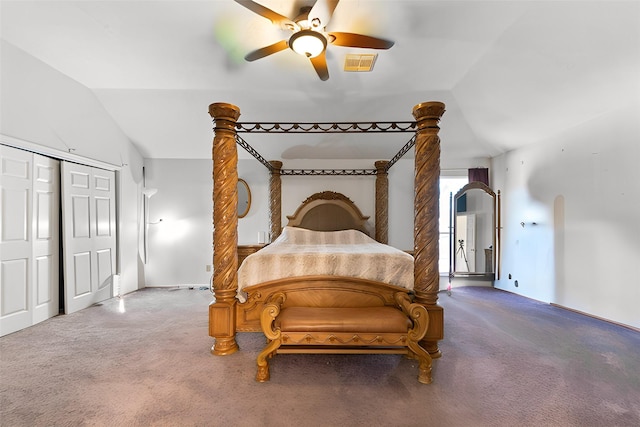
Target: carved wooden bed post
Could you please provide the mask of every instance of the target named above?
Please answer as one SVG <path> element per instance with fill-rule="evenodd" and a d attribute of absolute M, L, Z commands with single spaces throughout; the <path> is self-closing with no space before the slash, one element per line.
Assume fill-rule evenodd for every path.
<path fill-rule="evenodd" d="M 269 220 L 270 222 L 270 241 L 273 242 L 280 235 L 282 230 L 281 207 L 281 174 L 282 162 L 280 161 L 273 160 L 269 162 L 272 167 L 270 178 L 269 194 L 270 198 L 269 210 L 270 216 Z"/>
<path fill-rule="evenodd" d="M 237 213 L 238 195 L 237 190 L 238 176 L 237 169 L 238 157 L 235 137 L 236 133 L 235 127 L 240 114 L 239 107 L 226 103 L 214 103 L 209 106 L 209 113 L 215 122 L 212 153 L 213 163 L 213 196 L 214 250 L 213 261 L 214 271 L 213 284 L 215 300 L 209 307 L 209 334 L 216 339 L 211 352 L 216 355 L 227 355 L 235 352 L 239 349 L 235 339 L 236 330 L 235 317 L 236 294 L 238 285 L 237 274 L 237 248 L 238 234 L 237 230 L 238 218 Z"/>
<path fill-rule="evenodd" d="M 374 164 L 376 168 L 376 182 L 375 205 L 375 240 L 384 244 L 388 244 L 388 174 L 386 167 L 389 163 L 389 161 L 376 161 Z"/>
<path fill-rule="evenodd" d="M 426 102 L 414 106 L 413 113 L 417 123 L 415 150 L 415 188 L 414 217 L 414 288 L 416 297 L 415 302 L 424 305 L 429 314 L 429 327 L 422 344 L 432 357 L 440 357 L 441 353 L 438 347 L 438 341 L 443 339 L 444 328 L 443 311 L 442 307 L 437 304 L 439 287 L 438 247 L 439 235 L 439 184 L 440 162 L 440 141 L 438 135 L 439 128 L 438 123 L 445 110 L 445 105 L 440 102 Z"/>

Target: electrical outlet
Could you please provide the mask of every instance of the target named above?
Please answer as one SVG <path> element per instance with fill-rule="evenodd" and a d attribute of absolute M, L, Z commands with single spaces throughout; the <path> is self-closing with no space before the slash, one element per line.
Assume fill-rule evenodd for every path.
<path fill-rule="evenodd" d="M 206 272 L 211 272 L 212 266 L 210 265 L 206 265 Z"/>

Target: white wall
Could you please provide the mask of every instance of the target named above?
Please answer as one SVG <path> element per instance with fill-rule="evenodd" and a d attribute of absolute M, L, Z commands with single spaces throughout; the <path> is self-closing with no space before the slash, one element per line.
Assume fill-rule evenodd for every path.
<path fill-rule="evenodd" d="M 212 265 L 213 251 L 212 226 L 212 161 L 206 160 L 146 159 L 145 164 L 147 187 L 157 188 L 159 192 L 150 199 L 151 222 L 163 218 L 162 223 L 149 226 L 149 260 L 145 267 L 147 286 L 208 285 L 212 273 L 206 271 L 206 265 Z M 370 216 L 369 225 L 373 231 L 375 216 L 375 176 L 282 176 L 282 225 L 287 225 L 287 215 L 292 215 L 300 204 L 313 193 L 327 190 L 341 192 L 355 202 L 365 216 Z M 403 158 L 389 170 L 389 244 L 403 250 L 413 250 L 414 188 L 414 160 Z M 250 189 L 252 201 L 248 215 L 238 220 L 238 244 L 259 244 L 259 233 L 269 233 L 269 171 L 255 159 L 239 159 L 238 164 L 238 176 L 246 181 Z M 283 160 L 283 169 L 374 169 L 374 160 L 339 160 Z M 485 166 L 487 160 L 475 160 L 461 167 L 472 167 Z M 446 288 L 447 282 L 443 281 L 442 289 Z"/>
<path fill-rule="evenodd" d="M 129 154 L 126 158 L 129 164 L 121 168 L 117 175 L 119 183 L 118 188 L 118 268 L 120 276 L 120 293 L 125 294 L 145 287 L 144 272 L 142 261 L 142 179 L 142 171 L 143 159 L 133 146 L 129 144 Z"/>
<path fill-rule="evenodd" d="M 145 269 L 147 286 L 193 285 L 207 284 L 212 273 L 206 271 L 206 266 L 212 264 L 213 251 L 212 226 L 212 161 L 206 160 L 146 159 L 145 166 L 147 187 L 157 188 L 159 192 L 150 199 L 150 221 L 154 222 L 162 218 L 163 222 L 149 226 L 149 258 Z M 365 216 L 370 216 L 370 226 L 373 227 L 375 211 L 375 176 L 339 176 L 335 177 L 309 176 L 282 176 L 282 225 L 287 223 L 286 215 L 293 214 L 302 201 L 315 192 L 329 190 L 343 193 L 357 204 Z M 251 158 L 238 161 L 238 175 L 248 183 L 251 193 L 251 206 L 247 216 L 238 220 L 238 244 L 258 244 L 260 232 L 269 233 L 269 172 L 261 163 Z M 413 181 L 397 184 L 390 183 L 390 187 L 399 186 L 400 190 L 390 190 L 394 195 L 395 205 L 390 206 L 390 210 L 398 210 L 398 214 L 405 218 L 395 223 L 405 225 L 395 228 L 404 229 L 403 238 L 390 239 L 403 249 L 411 249 L 413 245 Z M 303 168 L 374 169 L 373 162 L 356 160 L 325 160 L 303 161 L 284 161 L 283 169 Z M 395 173 L 399 177 L 413 179 L 413 161 L 404 164 L 411 170 Z"/>
<path fill-rule="evenodd" d="M 494 188 L 502 191 L 503 237 L 502 276 L 495 286 L 539 300 L 553 303 L 631 326 L 640 327 L 640 278 L 637 270 L 640 257 L 640 140 L 640 106 L 634 105 L 584 124 L 547 141 L 510 152 L 494 159 L 492 168 Z"/>
<path fill-rule="evenodd" d="M 259 242 L 259 233 L 269 234 L 269 182 L 270 176 L 266 167 L 256 160 L 252 159 L 238 160 L 238 176 L 246 181 L 250 189 L 251 195 L 251 206 L 249 211 L 245 217 L 238 220 L 238 242 L 245 245 L 256 244 Z M 283 217 L 285 212 L 283 207 Z"/>
<path fill-rule="evenodd" d="M 120 239 L 119 265 L 121 293 L 137 290 L 141 285 L 138 279 L 138 232 L 140 221 L 139 205 L 141 182 L 142 157 L 105 110 L 90 90 L 3 40 L 0 43 L 1 67 L 0 96 L 0 138 L 4 142 L 52 155 L 70 153 L 79 163 L 86 159 L 91 165 L 100 162 L 118 166 L 119 172 L 119 227 Z"/>
<path fill-rule="evenodd" d="M 145 271 L 146 286 L 207 285 L 212 274 L 205 267 L 212 264 L 213 245 L 212 196 L 212 162 L 208 160 L 185 160 L 145 159 L 146 187 L 159 189 L 149 200 L 148 205 L 149 224 L 148 229 L 148 255 Z"/>

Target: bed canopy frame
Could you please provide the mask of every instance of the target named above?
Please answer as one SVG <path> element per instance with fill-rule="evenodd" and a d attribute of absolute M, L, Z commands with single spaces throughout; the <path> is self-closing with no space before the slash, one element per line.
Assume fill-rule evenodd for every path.
<path fill-rule="evenodd" d="M 376 177 L 375 192 L 375 239 L 383 244 L 388 242 L 388 169 L 415 145 L 414 222 L 414 284 L 415 302 L 425 306 L 429 315 L 429 327 L 421 344 L 434 359 L 441 356 L 437 341 L 443 340 L 443 308 L 437 304 L 439 287 L 438 248 L 439 233 L 438 224 L 439 201 L 440 144 L 438 123 L 446 108 L 442 102 L 425 102 L 415 106 L 412 112 L 416 122 L 300 123 L 239 123 L 240 110 L 237 106 L 226 103 L 214 103 L 209 106 L 209 113 L 214 123 L 214 135 L 212 152 L 213 170 L 214 275 L 212 285 L 216 300 L 209 306 L 209 334 L 216 339 L 211 352 L 216 355 L 227 355 L 239 350 L 236 340 L 237 324 L 236 313 L 238 280 L 237 231 L 238 177 L 237 164 L 238 160 L 237 145 L 241 146 L 270 171 L 269 192 L 270 233 L 273 240 L 282 232 L 281 193 L 281 175 L 370 175 Z M 389 161 L 381 160 L 374 163 L 375 169 L 282 169 L 283 163 L 277 160 L 267 161 L 239 136 L 240 133 L 282 133 L 297 134 L 322 132 L 330 133 L 375 132 L 409 132 L 414 134 L 410 141 Z"/>

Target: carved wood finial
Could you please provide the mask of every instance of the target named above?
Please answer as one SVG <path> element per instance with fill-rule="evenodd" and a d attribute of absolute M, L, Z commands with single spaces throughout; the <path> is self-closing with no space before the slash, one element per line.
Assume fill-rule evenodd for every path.
<path fill-rule="evenodd" d="M 421 103 L 415 106 L 412 113 L 417 123 L 418 128 L 417 132 L 418 132 L 426 127 L 434 127 L 439 129 L 437 125 L 445 110 L 445 103 L 434 101 Z"/>
<path fill-rule="evenodd" d="M 233 124 L 233 129 L 235 132 L 235 125 L 240 115 L 240 111 L 238 107 L 232 104 L 226 103 L 214 103 L 209 105 L 209 113 L 212 118 L 216 120 L 225 120 Z"/>

